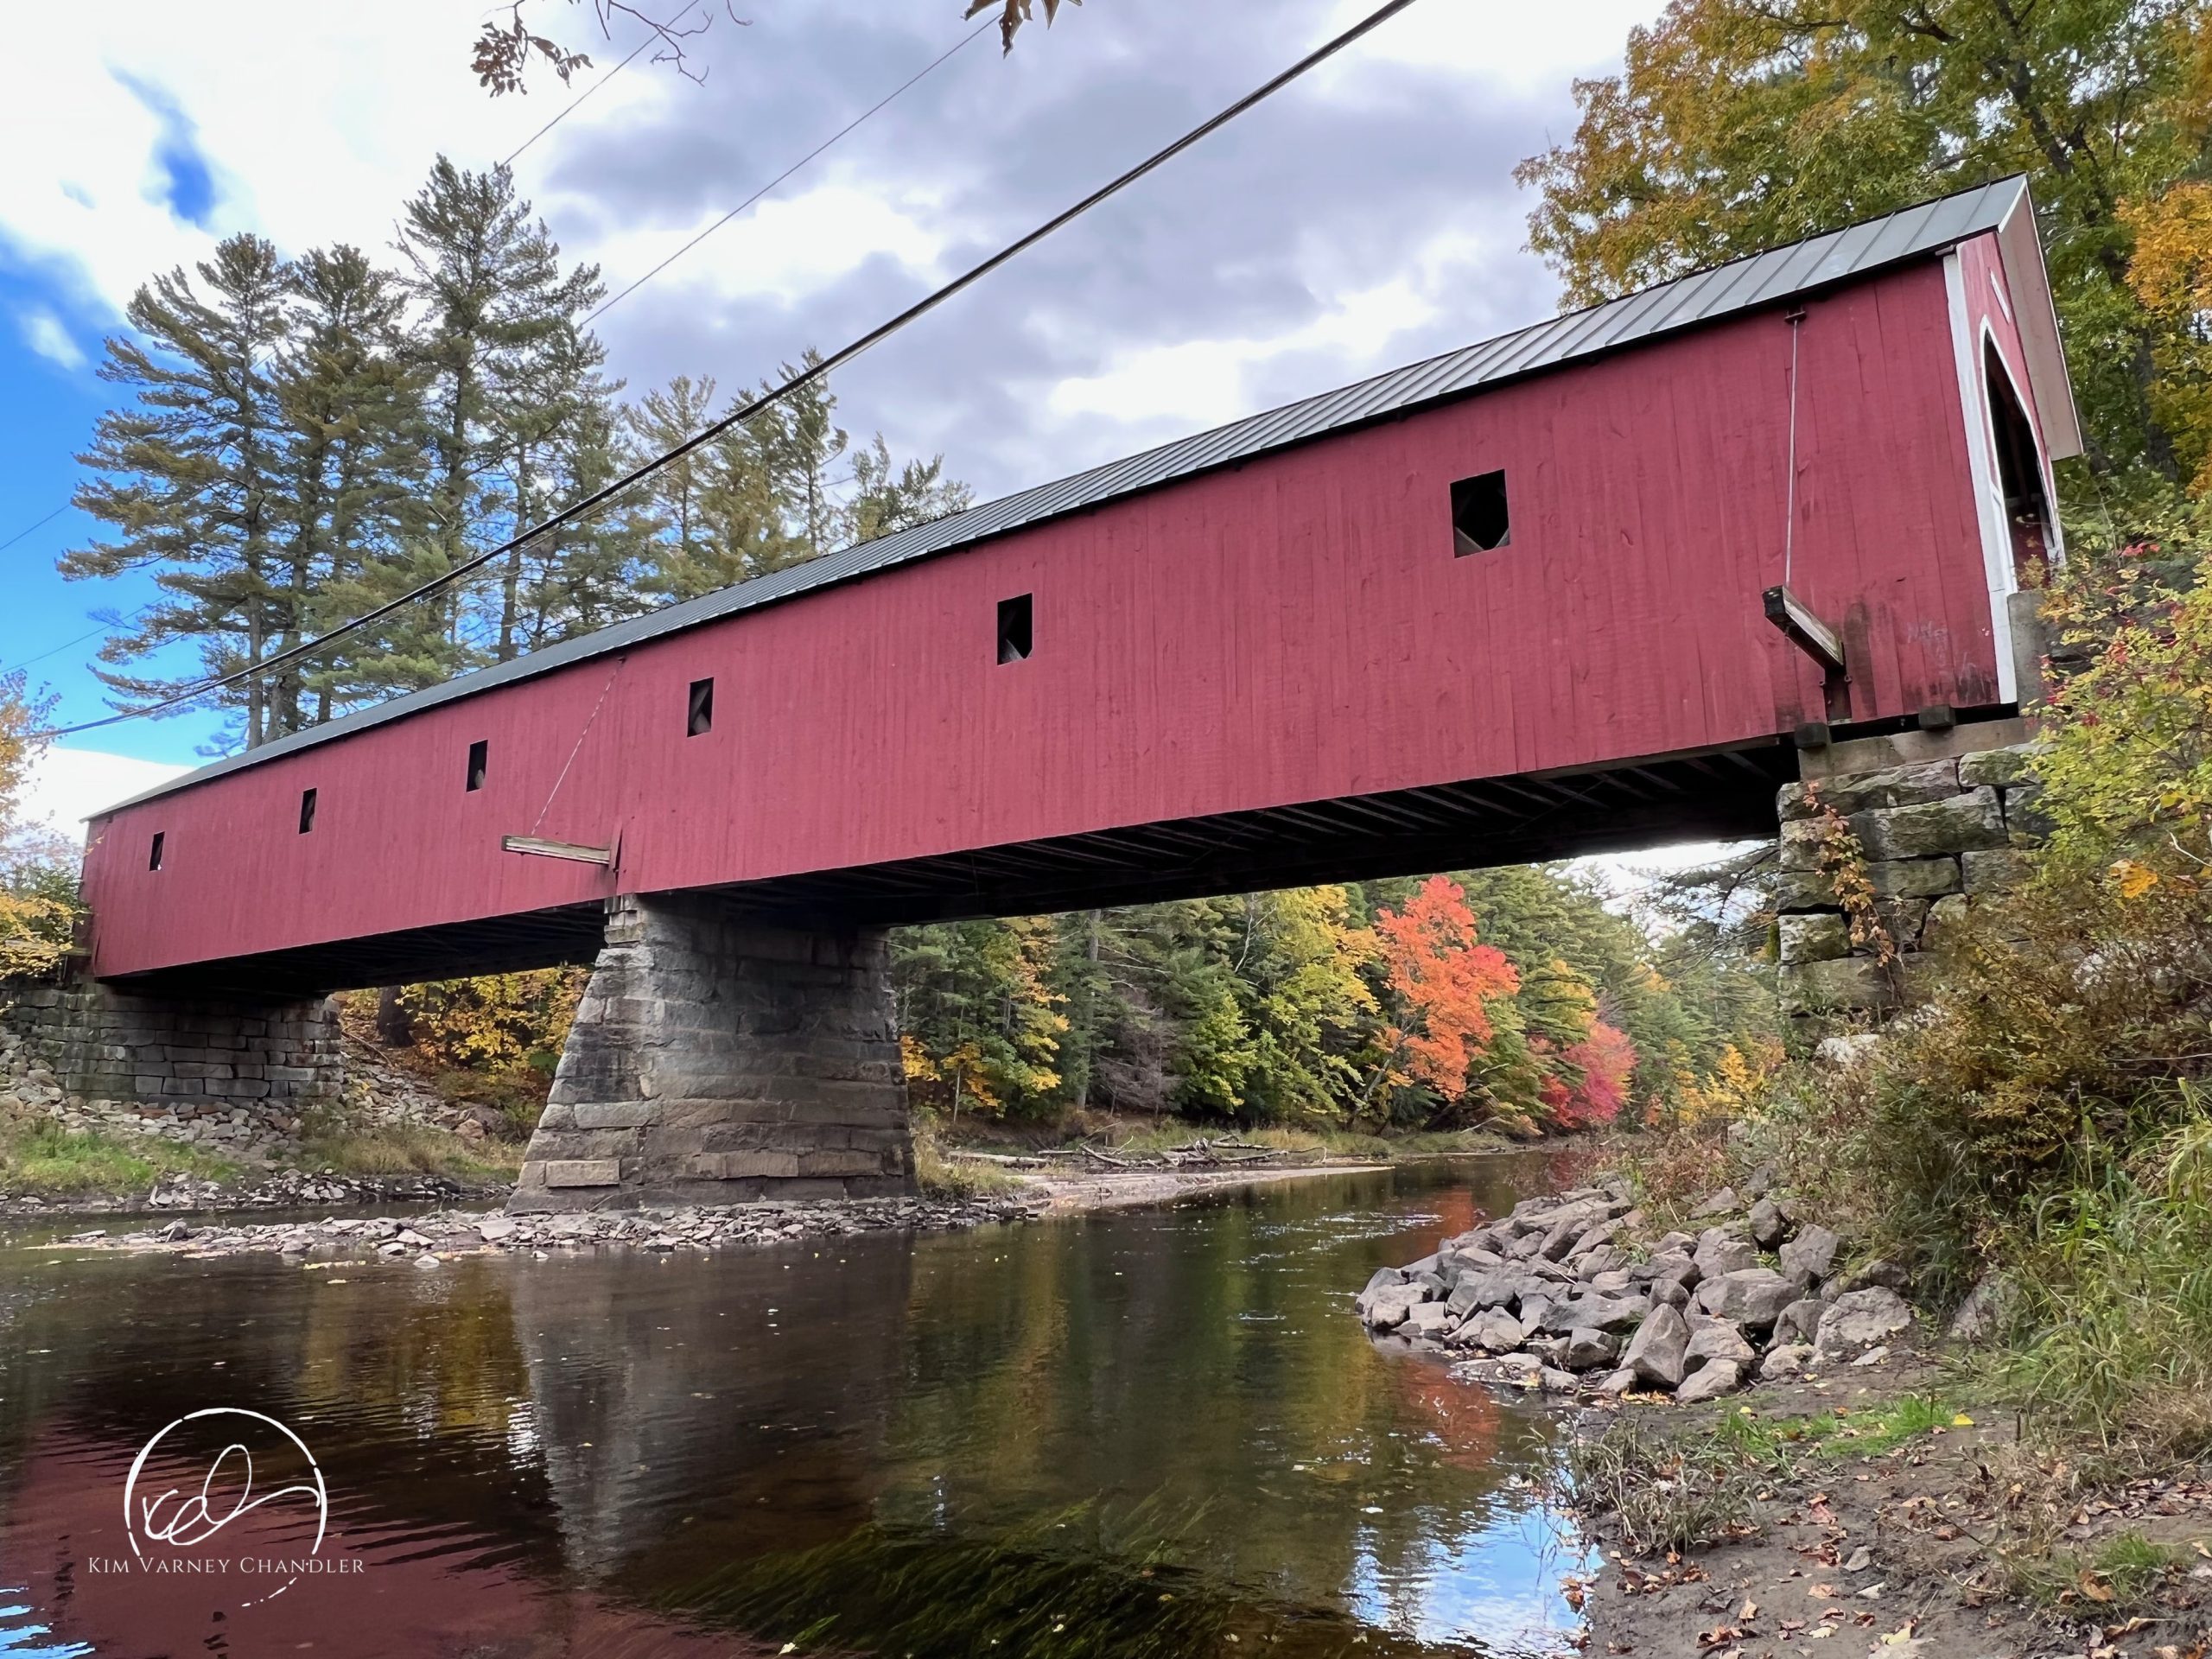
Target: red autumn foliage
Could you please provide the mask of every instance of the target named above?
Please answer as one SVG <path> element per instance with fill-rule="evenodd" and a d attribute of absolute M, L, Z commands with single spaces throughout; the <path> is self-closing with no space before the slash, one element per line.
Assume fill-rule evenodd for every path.
<path fill-rule="evenodd" d="M 1565 1048 L 1560 1058 L 1581 1073 L 1580 1084 L 1561 1088 L 1562 1099 L 1554 1102 L 1550 1092 L 1555 1079 L 1547 1079 L 1545 1098 L 1553 1108 L 1555 1127 L 1565 1129 L 1601 1127 L 1614 1122 L 1627 1101 L 1630 1079 L 1638 1057 L 1633 1043 L 1626 1034 L 1602 1020 L 1595 1020 L 1586 1038 Z"/>
<path fill-rule="evenodd" d="M 1484 1005 L 1518 989 L 1518 975 L 1503 953 L 1478 939 L 1476 919 L 1459 884 L 1441 875 L 1426 880 L 1402 912 L 1379 911 L 1376 928 L 1382 945 L 1389 987 L 1397 998 L 1404 1024 L 1386 1033 L 1386 1041 L 1405 1056 L 1408 1073 L 1452 1102 L 1466 1092 L 1469 1064 L 1495 1033 Z"/>

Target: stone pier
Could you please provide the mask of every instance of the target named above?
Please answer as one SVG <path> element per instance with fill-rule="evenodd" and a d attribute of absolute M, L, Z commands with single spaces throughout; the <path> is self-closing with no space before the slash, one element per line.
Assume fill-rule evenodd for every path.
<path fill-rule="evenodd" d="M 1781 876 L 1776 900 L 1783 1006 L 1794 1015 L 1822 1017 L 1880 1014 L 1910 1001 L 1915 982 L 1948 930 L 1963 922 L 1976 902 L 2020 885 L 2044 829 L 2029 763 L 2032 747 L 2026 722 L 2015 719 L 1837 743 L 1804 754 L 1804 781 L 1784 787 L 1779 796 Z M 1878 918 L 1897 954 L 1885 968 L 1874 944 L 1853 943 L 1848 918 L 1820 863 L 1820 846 L 1835 820 L 1840 816 L 1859 846 Z"/>
<path fill-rule="evenodd" d="M 78 978 L 59 983 L 13 982 L 0 988 L 0 1087 L 23 1109 L 48 1116 L 68 1128 L 137 1132 L 238 1152 L 297 1138 L 305 1113 L 337 1103 L 342 1093 L 342 1057 L 335 1011 L 327 998 L 268 1001 L 137 995 Z"/>
<path fill-rule="evenodd" d="M 913 1191 L 912 1157 L 885 934 L 879 931 L 815 932 L 743 921 L 712 895 L 658 895 L 613 900 L 606 935 L 509 1209 L 529 1212 L 760 1199 L 903 1195 Z"/>

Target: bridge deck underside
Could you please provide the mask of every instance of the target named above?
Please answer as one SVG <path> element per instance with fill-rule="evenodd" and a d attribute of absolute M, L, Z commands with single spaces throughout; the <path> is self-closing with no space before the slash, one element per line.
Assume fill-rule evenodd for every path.
<path fill-rule="evenodd" d="M 719 888 L 735 909 L 766 921 L 821 929 L 1046 912 L 1635 850 L 1679 840 L 1770 837 L 1777 789 L 1797 777 L 1796 755 L 1784 740 L 1570 772 L 1523 774 L 1142 825 L 859 868 L 789 876 Z M 417 929 L 177 969 L 116 982 L 129 989 L 287 995 L 592 961 L 601 942 L 602 912 L 594 904 Z"/>

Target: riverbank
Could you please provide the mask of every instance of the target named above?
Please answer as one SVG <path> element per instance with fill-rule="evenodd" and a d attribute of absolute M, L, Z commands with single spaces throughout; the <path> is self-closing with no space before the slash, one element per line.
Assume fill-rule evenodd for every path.
<path fill-rule="evenodd" d="M 1863 1653 L 1942 1659 L 2171 1659 L 2203 1653 L 2212 1630 L 2212 1479 L 2179 1475 L 2095 1483 L 2069 1460 L 2023 1442 L 2016 1414 L 1981 1405 L 1955 1369 L 1919 1352 L 1901 1352 L 1865 1372 L 1799 1378 L 1728 1402 L 1688 1409 L 1636 1402 L 1582 1418 L 1567 1459 L 1570 1501 L 1604 1552 L 1604 1570 L 1582 1592 L 1591 1651 L 1660 1659 Z"/>
<path fill-rule="evenodd" d="M 1590 1625 L 1587 1651 L 1704 1658 L 1866 1651 L 1994 1659 L 2202 1656 L 2212 1624 L 2212 1470 L 2126 1471 L 2024 1438 L 2018 1414 L 1993 1408 L 1957 1351 L 1942 1355 L 1897 1289 L 1905 1281 L 1893 1264 L 1868 1259 L 1756 1176 L 1701 1198 L 1681 1219 L 1701 1230 L 1661 1233 L 1620 1179 L 1527 1200 L 1405 1267 L 1377 1269 L 1354 1308 L 1384 1351 L 1459 1359 L 1450 1373 L 1465 1382 L 1536 1395 L 1573 1411 L 1560 1493 L 1602 1548 L 1602 1572 L 1574 1587 Z"/>

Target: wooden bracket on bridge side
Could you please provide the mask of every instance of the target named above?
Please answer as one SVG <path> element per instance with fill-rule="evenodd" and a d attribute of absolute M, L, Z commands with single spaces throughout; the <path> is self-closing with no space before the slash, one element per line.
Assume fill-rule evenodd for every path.
<path fill-rule="evenodd" d="M 507 852 L 613 867 L 615 856 L 614 849 L 593 847 L 531 836 L 508 836 L 502 838 L 502 849 Z"/>
<path fill-rule="evenodd" d="M 1786 586 L 1779 585 L 1764 590 L 1763 601 L 1765 616 L 1793 644 L 1823 671 L 1825 710 L 1830 721 L 1848 720 L 1850 714 L 1847 665 L 1842 637 Z"/>
<path fill-rule="evenodd" d="M 1792 642 L 1828 673 L 1841 675 L 1847 671 L 1843 644 L 1840 635 L 1785 586 L 1777 586 L 1765 590 L 1763 596 L 1765 616 Z"/>

